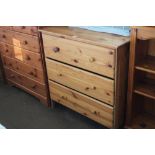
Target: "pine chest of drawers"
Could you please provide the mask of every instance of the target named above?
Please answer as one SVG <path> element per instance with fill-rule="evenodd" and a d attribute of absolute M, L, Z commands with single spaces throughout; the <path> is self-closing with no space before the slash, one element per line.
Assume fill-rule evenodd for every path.
<path fill-rule="evenodd" d="M 91 119 L 109 128 L 117 128 L 121 126 L 124 120 L 124 111 L 126 100 L 126 82 L 127 78 L 129 38 L 120 36 L 103 33 L 101 33 L 85 30 L 79 28 L 63 27 L 46 27 L 39 29 L 42 33 L 44 51 L 45 55 L 51 99 L 86 116 Z"/>
<path fill-rule="evenodd" d="M 43 102 L 45 105 L 49 106 L 50 102 L 48 92 L 47 82 L 46 80 L 45 65 L 43 57 L 43 53 L 41 49 L 40 38 L 38 30 L 38 27 L 32 26 L 8 26 L 6 27 L 0 27 L 0 52 L 1 52 L 4 69 L 6 79 L 9 84 L 14 85 L 24 90 L 33 95 Z"/>

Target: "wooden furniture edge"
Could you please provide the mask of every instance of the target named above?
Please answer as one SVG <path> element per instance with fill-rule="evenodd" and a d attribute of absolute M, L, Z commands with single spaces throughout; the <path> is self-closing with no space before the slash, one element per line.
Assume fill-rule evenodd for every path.
<path fill-rule="evenodd" d="M 119 47 L 116 52 L 117 52 L 116 57 L 117 57 L 116 59 L 117 63 L 116 61 L 115 78 L 115 95 L 114 112 L 114 128 L 117 128 L 122 127 L 125 121 L 125 114 L 126 106 L 127 82 L 128 77 L 127 73 L 128 69 L 128 65 L 129 49 L 129 43 L 126 43 L 126 44 Z"/>
<path fill-rule="evenodd" d="M 86 39 L 76 37 L 67 35 L 60 33 L 58 33 L 46 30 L 45 27 L 40 27 L 38 31 L 41 31 L 39 32 L 43 33 L 47 35 L 50 35 L 61 38 L 72 40 L 84 43 L 91 44 L 98 46 L 99 46 L 112 49 L 114 50 L 115 49 L 122 45 L 123 45 L 129 42 L 130 40 L 130 38 L 128 37 L 125 38 L 128 40 L 124 41 L 124 42 L 123 44 L 116 46 L 111 46 L 100 43 L 98 43 L 95 41 L 93 41 Z M 99 33 L 104 33 L 102 32 L 97 32 L 93 31 L 95 35 L 96 32 L 96 34 Z M 83 28 L 83 31 L 92 31 L 90 30 L 84 30 Z M 109 35 L 107 34 L 111 35 L 112 34 L 106 33 L 105 34 Z M 80 28 L 73 28 L 76 29 L 82 29 Z M 120 35 L 115 35 L 118 36 Z"/>

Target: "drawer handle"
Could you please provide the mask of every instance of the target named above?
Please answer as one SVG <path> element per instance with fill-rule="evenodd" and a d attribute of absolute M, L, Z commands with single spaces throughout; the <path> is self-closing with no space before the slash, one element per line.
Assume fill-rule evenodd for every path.
<path fill-rule="evenodd" d="M 111 51 L 108 53 L 111 55 L 113 55 L 113 52 Z"/>
<path fill-rule="evenodd" d="M 27 55 L 26 59 L 29 60 L 31 60 L 30 56 Z"/>
<path fill-rule="evenodd" d="M 95 62 L 95 57 L 94 59 L 93 57 L 88 60 L 91 62 Z"/>
<path fill-rule="evenodd" d="M 29 73 L 30 75 L 34 75 L 34 73 L 32 72 Z"/>
<path fill-rule="evenodd" d="M 7 50 L 6 48 L 6 53 L 9 52 L 8 48 Z"/>
<path fill-rule="evenodd" d="M 60 48 L 58 47 L 54 47 L 53 50 L 55 53 L 59 52 L 60 50 Z"/>
<path fill-rule="evenodd" d="M 112 68 L 112 65 L 110 64 L 107 65 L 109 66 L 107 67 Z"/>
<path fill-rule="evenodd" d="M 24 43 L 26 45 L 29 43 L 25 40 Z"/>
<path fill-rule="evenodd" d="M 6 35 L 2 35 L 2 38 L 6 38 Z"/>
<path fill-rule="evenodd" d="M 20 27 L 23 29 L 25 29 L 25 26 Z"/>

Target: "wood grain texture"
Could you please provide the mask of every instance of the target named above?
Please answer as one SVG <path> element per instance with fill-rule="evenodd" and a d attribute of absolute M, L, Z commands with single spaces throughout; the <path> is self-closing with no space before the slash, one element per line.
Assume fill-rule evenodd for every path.
<path fill-rule="evenodd" d="M 96 32 L 82 29 L 73 27 L 54 26 L 53 26 L 49 27 L 41 27 L 40 30 L 42 33 L 51 35 L 59 37 L 73 40 L 82 42 L 96 45 L 113 49 L 115 49 L 124 44 L 128 42 L 129 42 L 129 37 L 125 37 L 117 35 L 105 33 Z"/>
<path fill-rule="evenodd" d="M 11 80 L 11 81 L 16 83 L 17 84 L 21 85 L 30 90 L 36 93 L 41 95 L 42 96 L 46 96 L 46 94 L 45 85 L 35 81 L 25 76 L 14 71 L 13 70 L 6 67 L 5 68 L 5 74 L 7 79 Z"/>
<path fill-rule="evenodd" d="M 6 43 L 17 46 L 17 47 L 22 48 L 35 52 L 40 52 L 39 45 L 39 41 L 37 36 L 34 36 L 25 34 L 12 31 L 3 29 L 0 29 L 0 41 Z"/>
<path fill-rule="evenodd" d="M 140 83 L 136 85 L 134 91 L 136 93 L 143 96 L 150 98 L 155 100 L 155 85 L 151 84 L 153 85 L 146 83 Z"/>
<path fill-rule="evenodd" d="M 126 119 L 126 126 L 130 126 L 128 125 L 131 124 L 132 119 L 132 115 L 133 111 L 132 111 L 133 95 L 134 83 L 135 67 L 135 56 L 136 44 L 136 40 L 137 36 L 136 29 L 133 28 L 131 31 L 131 36 L 130 49 L 129 64 L 128 82 L 128 87 L 127 100 L 127 104 Z"/>
<path fill-rule="evenodd" d="M 43 71 L 35 68 L 29 65 L 23 63 L 15 59 L 10 58 L 5 56 L 3 56 L 3 63 L 5 67 L 6 65 L 6 67 L 11 69 L 27 77 L 32 78 L 32 79 L 41 83 L 44 84 L 44 78 Z"/>
<path fill-rule="evenodd" d="M 7 83 L 9 83 L 18 87 L 35 96 L 41 100 L 45 105 L 50 107 L 50 97 L 48 89 L 47 77 L 45 69 L 45 60 L 43 56 L 43 54 L 41 38 L 38 31 L 38 27 L 36 26 L 6 26 L 8 27 L 1 26 L 0 29 L 0 51 L 3 57 L 3 65 L 5 65 L 5 72 L 9 78 L 6 79 Z M 11 71 L 12 73 L 13 71 L 12 76 L 9 76 Z M 7 72 L 9 69 L 9 73 L 7 73 Z"/>
<path fill-rule="evenodd" d="M 37 68 L 41 70 L 43 69 L 41 55 L 39 53 L 35 53 L 31 51 L 23 49 L 24 48 L 18 48 L 20 47 L 10 45 L 2 42 L 0 42 L 0 50 L 3 55 L 8 57 L 13 58 L 24 63 Z"/>
<path fill-rule="evenodd" d="M 34 91 L 31 90 L 24 86 L 20 84 L 15 82 L 15 81 L 11 79 L 7 79 L 7 83 L 11 86 L 14 86 L 19 88 L 32 95 L 39 99 L 41 103 L 42 103 L 47 106 L 49 106 L 48 102 L 49 102 L 47 97 L 45 96 L 43 96 L 39 94 Z"/>
<path fill-rule="evenodd" d="M 128 49 L 129 37 L 122 37 L 105 33 L 100 33 L 81 29 L 77 28 L 63 27 L 45 27 L 40 30 L 42 34 L 46 59 L 46 63 L 50 88 L 51 98 L 59 103 L 72 109 L 110 128 L 118 128 L 123 125 L 124 121 L 124 115 L 126 100 L 126 85 L 128 66 Z M 110 106 L 113 109 L 111 114 L 112 118 L 111 122 L 104 121 L 107 117 L 107 113 L 98 111 L 102 108 L 97 106 L 102 105 Z M 93 115 L 99 112 L 103 118 Z M 93 105 L 91 100 L 94 101 Z M 86 96 L 87 100 L 84 99 Z"/>
<path fill-rule="evenodd" d="M 115 51 L 113 50 L 102 47 L 92 45 L 78 42 L 66 39 L 64 39 L 47 35 L 43 35 L 44 47 L 44 49 L 46 57 L 50 58 L 67 63 L 90 71 L 95 72 L 102 75 L 112 78 L 114 78 L 114 69 Z M 57 49 L 59 51 L 54 51 Z"/>
<path fill-rule="evenodd" d="M 154 57 L 150 57 L 149 48 L 149 39 L 155 39 L 155 27 L 134 27 L 132 28 L 131 39 L 130 58 L 129 71 L 128 92 L 128 98 L 127 115 L 127 119 L 126 123 L 127 127 L 132 128 L 154 128 L 155 124 L 154 117 L 155 119 L 155 112 L 153 115 L 152 109 L 154 109 L 152 102 L 152 100 L 155 100 L 155 95 L 154 82 L 155 84 L 154 77 Z M 146 100 L 148 101 L 146 104 Z"/>
<path fill-rule="evenodd" d="M 140 63 L 135 66 L 136 69 L 142 71 L 153 74 L 155 74 L 155 57 L 153 56 L 152 56 L 145 57 L 145 60 L 140 62 Z"/>
<path fill-rule="evenodd" d="M 51 81 L 49 82 L 50 86 L 51 98 L 61 104 L 67 106 L 67 107 L 77 111 L 85 116 L 94 120 L 110 128 L 114 127 L 113 126 L 113 108 L 103 103 L 86 96 L 79 93 L 75 91 L 58 84 L 55 83 Z"/>
<path fill-rule="evenodd" d="M 153 27 L 138 27 L 137 32 L 137 39 L 143 40 L 154 39 L 155 39 L 155 28 Z"/>
<path fill-rule="evenodd" d="M 116 128 L 123 127 L 123 126 L 125 122 L 125 112 L 126 108 L 127 94 L 127 90 L 128 74 L 128 70 L 129 52 L 129 43 L 126 44 L 122 46 L 117 49 L 117 52 L 116 57 L 117 55 L 116 62 L 115 79 L 115 93 L 114 116 L 114 127 Z"/>
<path fill-rule="evenodd" d="M 107 103 L 111 105 L 113 105 L 113 99 L 114 81 L 110 79 L 105 78 L 85 71 L 60 63 L 52 60 L 46 59 L 46 61 L 48 76 L 49 79 L 57 82 L 74 89 L 88 95 L 93 97 L 97 99 Z"/>
<path fill-rule="evenodd" d="M 13 25 L 12 30 L 19 32 L 28 34 L 37 36 L 38 34 L 38 30 L 37 26 L 14 26 Z"/>

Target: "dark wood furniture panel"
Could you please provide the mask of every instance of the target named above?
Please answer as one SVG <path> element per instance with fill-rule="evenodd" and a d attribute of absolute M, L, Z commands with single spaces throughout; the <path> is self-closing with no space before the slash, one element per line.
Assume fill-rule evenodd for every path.
<path fill-rule="evenodd" d="M 155 128 L 155 96 L 155 46 L 151 44 L 155 41 L 155 27 L 132 27 L 131 34 L 130 58 L 129 70 L 128 91 L 127 105 L 126 126 L 128 128 Z"/>

